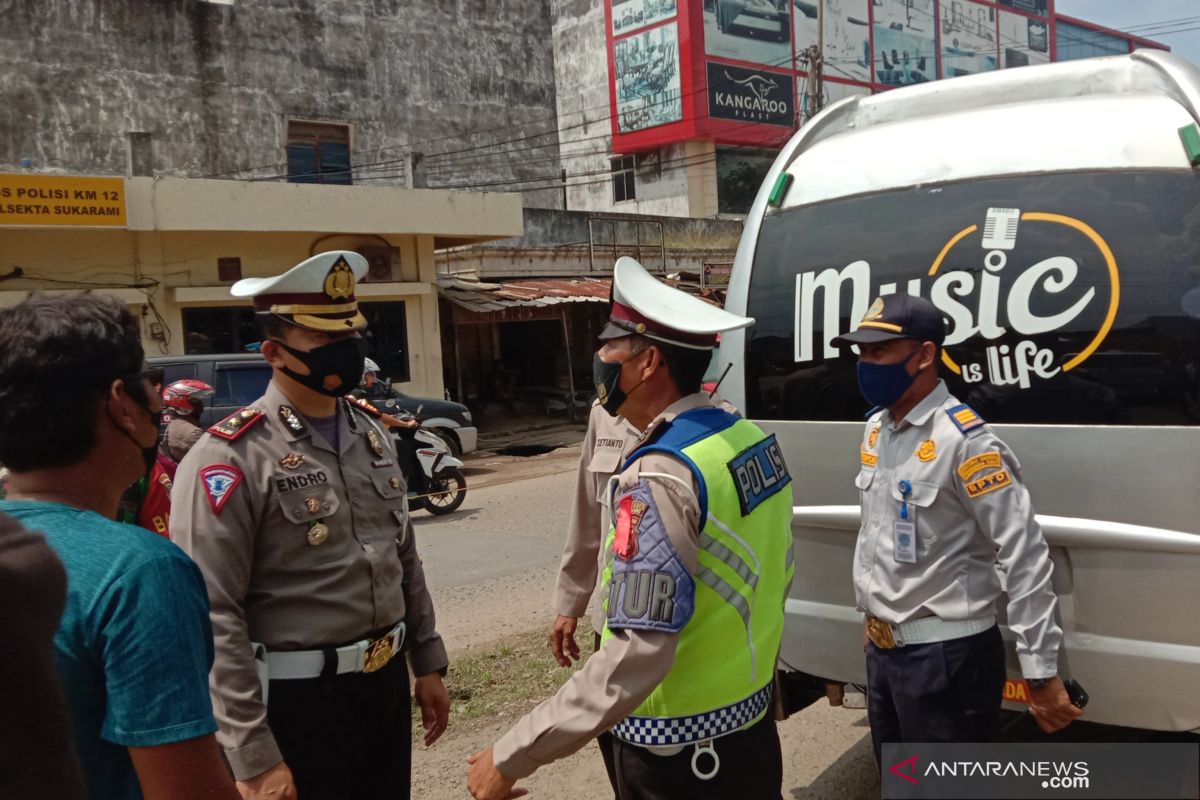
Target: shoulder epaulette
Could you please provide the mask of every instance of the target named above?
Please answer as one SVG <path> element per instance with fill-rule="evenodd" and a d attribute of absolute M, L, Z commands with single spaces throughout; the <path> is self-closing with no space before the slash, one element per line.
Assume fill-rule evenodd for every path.
<path fill-rule="evenodd" d="M 210 433 L 230 441 L 234 441 L 244 434 L 247 430 L 259 421 L 265 417 L 262 411 L 250 408 L 243 408 L 208 428 Z"/>
<path fill-rule="evenodd" d="M 961 404 L 945 410 L 951 421 L 964 435 L 971 431 L 981 427 L 985 425 L 985 421 L 981 418 L 966 404 Z"/>
<path fill-rule="evenodd" d="M 382 418 L 384 413 L 368 401 L 362 398 L 352 395 L 346 395 L 345 400 L 351 405 L 371 416 L 377 419 Z"/>

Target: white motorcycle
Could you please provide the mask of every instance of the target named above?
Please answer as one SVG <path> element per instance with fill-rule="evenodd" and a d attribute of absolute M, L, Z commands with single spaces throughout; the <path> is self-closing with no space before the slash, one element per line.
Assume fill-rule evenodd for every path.
<path fill-rule="evenodd" d="M 462 461 L 454 457 L 445 441 L 438 435 L 422 427 L 410 428 L 398 428 L 394 429 L 401 467 L 407 482 L 410 508 L 423 508 L 435 515 L 445 515 L 457 510 L 465 500 L 466 484 Z M 419 469 L 413 469 L 414 460 Z M 401 418 L 413 418 L 410 414 Z"/>

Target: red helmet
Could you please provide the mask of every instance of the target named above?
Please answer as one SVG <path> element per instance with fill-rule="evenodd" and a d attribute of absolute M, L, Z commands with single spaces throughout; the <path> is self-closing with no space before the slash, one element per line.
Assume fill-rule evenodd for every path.
<path fill-rule="evenodd" d="M 172 383 L 163 390 L 162 397 L 162 402 L 165 409 L 176 415 L 188 416 L 194 414 L 198 415 L 203 409 L 205 404 L 213 399 L 215 392 L 212 386 L 202 381 L 193 379 L 184 379 Z"/>

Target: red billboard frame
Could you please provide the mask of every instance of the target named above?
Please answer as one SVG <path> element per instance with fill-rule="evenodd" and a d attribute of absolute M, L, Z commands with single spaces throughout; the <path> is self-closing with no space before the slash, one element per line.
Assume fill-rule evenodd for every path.
<path fill-rule="evenodd" d="M 795 37 L 794 4 L 788 0 L 791 58 L 784 66 L 772 66 L 706 54 L 704 29 L 704 0 L 677 0 L 675 16 L 637 28 L 633 33 L 613 34 L 613 0 L 603 0 L 612 146 L 613 154 L 632 154 L 692 140 L 711 140 L 720 144 L 773 148 L 781 147 L 794 132 L 795 128 L 754 122 L 744 122 L 711 117 L 708 103 L 707 63 L 724 64 L 763 73 L 787 76 L 793 81 L 793 97 L 798 121 L 800 88 L 807 79 L 807 73 L 798 69 Z M 667 25 L 676 25 L 677 33 L 682 119 L 641 130 L 623 133 L 619 129 L 615 72 L 615 42 Z M 1158 42 L 1057 13 L 1055 0 L 1047 0 L 1046 22 L 1048 26 L 1050 62 L 1057 61 L 1057 20 L 1117 36 L 1129 42 L 1131 52 L 1136 47 L 1170 49 Z M 870 82 L 826 75 L 826 82 L 856 87 L 875 93 L 898 88 L 875 81 L 874 3 L 867 0 L 870 48 Z M 941 18 L 943 0 L 933 0 L 937 80 L 943 80 Z M 1027 17 L 1042 19 L 1041 15 L 1003 4 L 995 0 L 970 0 L 986 7 Z M 1001 46 L 1000 13 L 995 13 L 997 50 Z"/>

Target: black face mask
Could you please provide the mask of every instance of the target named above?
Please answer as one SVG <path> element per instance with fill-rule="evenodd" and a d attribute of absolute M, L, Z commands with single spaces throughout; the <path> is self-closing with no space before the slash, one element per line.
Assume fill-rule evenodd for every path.
<path fill-rule="evenodd" d="M 119 429 L 141 450 L 144 467 L 143 477 L 148 477 L 155 465 L 159 448 L 159 440 L 157 435 L 153 444 L 149 446 L 142 446 L 137 440 L 135 436 L 124 429 Z M 152 425 L 158 430 L 162 421 L 162 412 L 155 413 L 149 409 L 149 398 L 131 395 L 148 416 Z"/>
<path fill-rule="evenodd" d="M 307 367 L 310 374 L 302 375 L 287 367 L 281 368 L 284 373 L 304 386 L 329 397 L 342 397 L 357 387 L 362 376 L 365 362 L 366 344 L 362 338 L 352 337 L 318 347 L 310 351 L 298 350 L 278 340 L 273 340 Z M 328 377 L 336 377 L 340 381 L 335 388 L 328 388 L 325 382 Z"/>
<path fill-rule="evenodd" d="M 621 372 L 624 362 L 604 362 L 597 352 L 593 360 L 593 379 L 601 407 L 611 416 L 618 416 L 619 410 L 629 397 L 629 393 L 624 392 L 619 385 Z M 643 384 L 639 382 L 630 392 L 634 391 Z"/>

